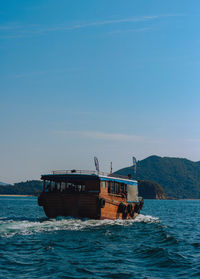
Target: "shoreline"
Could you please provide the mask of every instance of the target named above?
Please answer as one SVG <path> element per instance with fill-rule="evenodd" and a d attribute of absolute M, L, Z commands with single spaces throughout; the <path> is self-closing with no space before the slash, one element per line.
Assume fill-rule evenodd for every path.
<path fill-rule="evenodd" d="M 34 197 L 34 195 L 20 195 L 6 194 L 0 194 L 0 197 L 5 197 L 3 196 L 8 197 Z"/>
<path fill-rule="evenodd" d="M 35 195 L 30 195 L 16 194 L 0 194 L 0 197 L 39 197 Z M 176 198 L 172 199 L 168 198 L 164 199 L 150 199 L 146 198 L 145 200 L 200 200 L 200 199 L 194 199 L 196 198 L 190 199 L 189 198 L 183 199 L 174 199 Z"/>

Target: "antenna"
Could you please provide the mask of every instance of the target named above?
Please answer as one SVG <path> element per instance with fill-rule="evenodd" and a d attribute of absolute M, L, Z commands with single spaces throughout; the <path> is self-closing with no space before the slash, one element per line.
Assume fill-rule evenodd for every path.
<path fill-rule="evenodd" d="M 110 174 L 112 174 L 112 161 L 110 164 Z"/>
<path fill-rule="evenodd" d="M 137 161 L 135 157 L 132 157 L 133 161 L 133 165 L 134 173 L 136 174 L 137 165 Z"/>
<path fill-rule="evenodd" d="M 133 161 L 133 167 L 135 178 L 136 180 L 137 178 L 137 171 L 136 173 L 137 169 L 137 161 L 135 157 L 132 157 Z"/>
<path fill-rule="evenodd" d="M 95 167 L 97 172 L 99 173 L 99 164 L 98 159 L 95 155 L 94 157 L 94 161 Z"/>

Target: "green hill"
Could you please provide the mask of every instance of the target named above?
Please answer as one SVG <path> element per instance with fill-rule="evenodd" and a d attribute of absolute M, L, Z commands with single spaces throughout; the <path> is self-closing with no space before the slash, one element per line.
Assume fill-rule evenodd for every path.
<path fill-rule="evenodd" d="M 195 162 L 185 159 L 179 158 L 163 157 L 155 156 L 151 156 L 143 160 L 137 162 L 137 178 L 134 174 L 133 167 L 127 167 L 119 170 L 114 173 L 127 176 L 129 174 L 131 174 L 132 178 L 136 178 L 140 180 L 146 180 L 156 182 L 162 186 L 167 196 L 173 198 L 177 198 L 200 199 L 200 162 Z"/>
<path fill-rule="evenodd" d="M 149 181 L 143 180 L 139 180 L 138 183 L 138 191 L 139 196 L 143 197 L 145 199 L 166 199 L 166 195 L 162 187 L 162 186 L 157 183 Z"/>
<path fill-rule="evenodd" d="M 13 184 L 15 185 L 0 186 L 0 194 L 3 195 L 10 195 L 8 194 L 15 195 L 38 195 L 42 190 L 42 182 L 37 180 L 32 180 L 30 181 L 23 182 L 17 183 Z"/>
<path fill-rule="evenodd" d="M 9 185 L 9 184 L 2 182 L 0 182 L 0 186 L 4 186 Z"/>

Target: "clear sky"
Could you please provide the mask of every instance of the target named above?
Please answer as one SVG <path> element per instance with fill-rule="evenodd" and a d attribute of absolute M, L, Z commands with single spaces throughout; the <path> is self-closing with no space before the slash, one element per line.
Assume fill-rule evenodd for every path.
<path fill-rule="evenodd" d="M 0 151 L 0 181 L 11 183 L 29 179 L 39 179 L 41 174 L 56 169 L 94 169 L 93 156 L 99 157 L 101 171 L 109 171 L 110 160 L 114 170 L 130 165 L 132 155 L 141 160 L 150 155 L 185 157 L 194 161 L 200 161 L 200 23 L 200 0 L 175 0 L 171 1 L 151 0 L 32 0 L 0 0 Z"/>

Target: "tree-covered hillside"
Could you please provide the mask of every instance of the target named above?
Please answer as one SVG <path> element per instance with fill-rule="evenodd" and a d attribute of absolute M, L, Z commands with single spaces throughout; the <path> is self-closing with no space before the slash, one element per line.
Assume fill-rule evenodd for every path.
<path fill-rule="evenodd" d="M 0 181 L 0 186 L 5 186 L 10 184 L 5 183 Z"/>
<path fill-rule="evenodd" d="M 8 194 L 17 195 L 38 195 L 42 190 L 42 182 L 37 180 L 33 180 L 24 182 L 16 183 L 13 185 L 0 186 L 0 194 L 4 195 L 5 194 L 10 195 Z"/>
<path fill-rule="evenodd" d="M 139 180 L 138 183 L 138 192 L 139 196 L 143 197 L 145 199 L 166 199 L 166 196 L 164 191 L 162 187 L 162 186 L 157 183 L 149 181 L 143 180 Z"/>
<path fill-rule="evenodd" d="M 137 162 L 137 179 L 142 180 L 154 181 L 162 186 L 165 192 L 168 197 L 177 198 L 200 198 L 200 162 L 193 162 L 187 159 L 175 158 L 167 157 L 151 156 L 143 160 Z M 132 178 L 136 178 L 132 167 L 129 167 L 118 170 L 116 173 L 122 175 L 126 175 L 131 174 Z"/>

